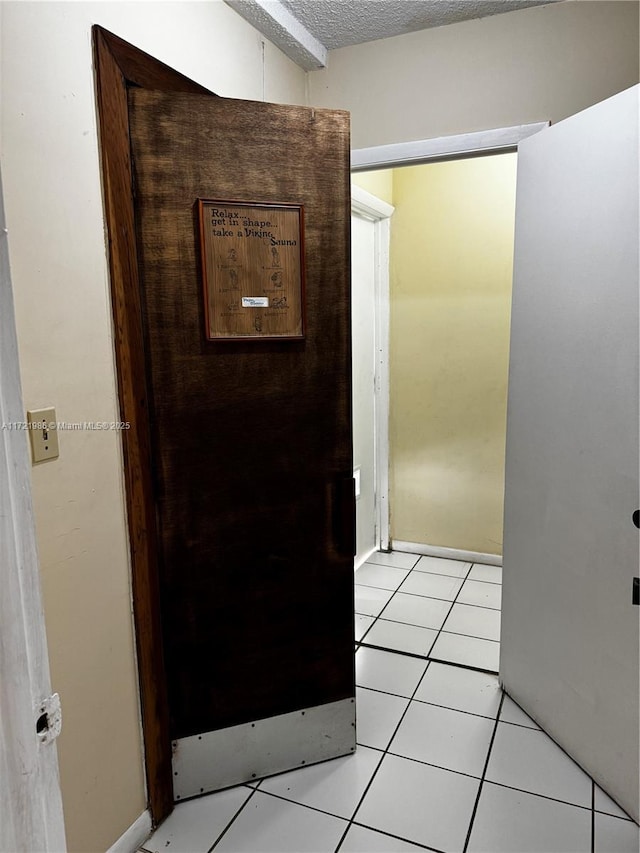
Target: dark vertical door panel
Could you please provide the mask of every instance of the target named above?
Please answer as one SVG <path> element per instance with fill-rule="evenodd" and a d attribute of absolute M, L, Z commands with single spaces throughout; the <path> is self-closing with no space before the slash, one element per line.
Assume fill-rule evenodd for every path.
<path fill-rule="evenodd" d="M 342 699 L 354 694 L 353 649 L 353 531 L 352 492 L 344 483 L 352 476 L 350 358 L 349 221 L 349 127 L 346 113 L 131 88 L 129 100 L 141 289 L 161 576 L 162 618 L 173 739 Z M 241 201 L 303 204 L 305 217 L 306 339 L 302 341 L 211 342 L 205 336 L 195 203 L 198 197 Z"/>

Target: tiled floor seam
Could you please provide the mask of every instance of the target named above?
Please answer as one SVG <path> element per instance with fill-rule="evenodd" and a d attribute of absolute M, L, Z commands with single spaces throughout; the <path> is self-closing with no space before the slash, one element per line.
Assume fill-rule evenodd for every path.
<path fill-rule="evenodd" d="M 517 787 L 498 782 L 492 779 L 483 779 L 488 783 L 495 786 L 525 794 L 539 798 L 544 800 L 553 802 L 570 807 L 582 809 L 584 811 L 592 811 L 591 805 L 582 805 L 578 803 L 560 799 L 556 797 L 552 797 L 538 792 Z"/>
<path fill-rule="evenodd" d="M 366 635 L 373 627 L 376 621 L 382 617 L 385 610 L 389 605 L 397 593 L 399 592 L 402 585 L 407 579 L 415 569 L 415 564 L 408 572 L 406 576 L 403 580 L 395 590 L 391 590 L 385 589 L 381 587 L 376 587 L 372 586 L 369 588 L 378 589 L 385 592 L 390 592 L 392 593 L 389 599 L 381 610 L 377 615 L 374 622 L 367 630 L 363 636 L 362 641 Z M 467 580 L 470 569 L 462 580 L 461 587 L 452 603 L 455 603 L 460 591 L 464 585 L 465 581 Z M 417 597 L 428 598 L 435 598 L 432 596 L 421 596 L 417 594 L 413 593 L 403 593 L 410 595 L 416 595 Z M 448 599 L 433 599 L 436 600 L 448 601 Z M 445 618 L 445 622 L 450 612 L 451 607 Z M 446 575 L 438 575 L 441 577 L 451 577 Z M 357 571 L 353 577 L 357 578 Z M 371 615 L 369 614 L 358 614 L 361 615 Z M 388 569 L 392 567 L 387 566 Z M 484 608 L 487 609 L 493 609 L 491 608 Z M 396 621 L 394 620 L 388 620 L 391 621 Z M 362 586 L 367 586 L 366 584 Z"/>
<path fill-rule="evenodd" d="M 498 670 L 490 669 L 483 667 L 475 666 L 468 664 L 442 658 L 429 656 L 429 660 L 433 662 L 453 666 L 467 670 L 492 675 L 499 675 Z"/>
<path fill-rule="evenodd" d="M 392 622 L 395 624 L 406 625 L 412 627 L 423 627 L 428 629 L 426 630 L 437 630 L 447 634 L 458 636 L 469 637 L 473 639 L 478 639 L 499 644 L 500 641 L 474 634 L 464 633 L 458 631 L 454 631 L 441 629 L 430 629 L 425 626 L 420 626 L 413 623 L 407 623 L 399 622 L 396 620 L 383 620 L 382 621 Z M 421 655 L 417 653 L 404 652 L 404 654 L 413 654 L 419 657 L 428 657 L 434 644 L 432 644 L 429 651 L 426 655 Z M 401 649 L 394 648 L 389 651 L 398 652 L 403 652 Z M 364 634 L 363 639 L 359 642 L 363 644 L 364 638 Z M 380 646 L 379 648 L 388 648 Z M 374 626 L 370 626 L 369 630 Z M 373 645 L 369 644 L 365 643 L 365 645 Z"/>
<path fill-rule="evenodd" d="M 285 802 L 293 804 L 312 811 L 327 815 L 341 821 L 349 821 L 350 819 L 335 813 L 300 801 L 265 789 L 258 791 L 265 795 L 279 800 Z M 375 751 L 382 752 L 381 750 L 377 750 Z M 332 761 L 336 759 L 328 759 Z M 283 774 L 275 774 L 278 775 L 285 775 Z M 311 767 L 312 765 L 307 765 Z"/>
<path fill-rule="evenodd" d="M 431 646 L 429 652 L 429 658 L 432 659 L 430 656 L 439 638 L 443 631 L 444 626 L 451 613 L 453 609 L 468 577 L 469 573 L 468 571 L 454 599 L 451 603 L 451 605 Z"/>
<path fill-rule="evenodd" d="M 484 781 L 488 767 L 493 746 L 498 728 L 500 715 L 504 701 L 504 691 L 501 697 L 489 747 L 484 765 L 483 770 L 471 815 L 471 817 L 462 853 L 467 853 L 468 848 L 477 811 Z"/>
<path fill-rule="evenodd" d="M 207 853 L 212 853 L 212 852 L 229 830 L 240 814 L 245 808 L 247 804 L 255 795 L 259 787 L 257 786 L 251 789 L 251 792 L 245 801 L 239 808 L 223 830 L 218 836 L 209 849 L 208 847 Z"/>
<path fill-rule="evenodd" d="M 419 559 L 409 571 L 406 576 L 394 591 L 379 587 L 370 586 L 369 588 L 391 593 L 390 597 L 381 610 L 374 618 L 374 620 L 364 633 L 359 642 L 367 647 L 366 638 L 369 633 L 375 626 L 378 620 L 383 618 L 384 612 L 399 591 L 402 585 L 415 569 Z M 418 657 L 422 657 L 428 660 L 432 659 L 431 653 L 455 604 L 464 587 L 465 583 L 468 579 L 474 564 L 470 564 L 470 567 L 461 579 L 462 583 L 459 590 L 452 602 L 450 607 L 440 628 L 431 630 L 437 630 L 437 633 L 426 655 L 415 655 Z M 469 604 L 465 606 L 475 607 L 496 612 L 501 612 L 501 608 L 491 608 L 478 605 Z M 424 596 L 414 593 L 403 593 L 405 594 L 423 598 L 429 598 L 440 601 L 448 601 L 448 599 L 438 599 L 432 596 Z M 452 576 L 431 572 L 421 572 L 421 574 L 435 574 L 441 577 L 450 577 Z M 481 637 L 475 638 L 490 642 L 500 642 Z M 370 647 L 387 650 L 386 647 L 376 646 L 371 645 Z M 395 649 L 391 651 L 407 654 L 412 654 Z M 457 634 L 457 636 L 475 636 L 471 635 Z M 413 623 L 397 623 L 400 624 L 406 624 L 413 625 Z M 372 614 L 358 614 L 363 616 Z M 494 670 L 484 670 L 490 672 L 494 672 Z M 493 584 L 496 586 L 501 586 L 501 584 Z M 389 569 L 394 567 L 385 566 Z M 425 626 L 413 626 L 416 627 L 427 627 Z M 387 620 L 395 622 L 398 620 Z M 357 571 L 354 576 L 357 578 Z M 456 633 L 454 632 L 444 632 L 447 633 Z"/>
<path fill-rule="evenodd" d="M 354 822 L 357 814 L 362 805 L 387 754 L 389 754 L 389 747 L 396 735 L 411 705 L 412 700 L 419 688 L 430 666 L 430 662 L 427 661 L 425 668 L 411 696 L 402 698 L 409 698 L 409 701 L 393 731 L 393 733 L 384 750 L 382 756 L 375 769 L 358 802 L 350 820 L 336 848 L 335 853 L 338 853 L 343 842 L 351 826 Z M 410 839 L 403 839 L 408 841 Z"/>
<path fill-rule="evenodd" d="M 361 828 L 370 830 L 396 840 L 409 843 L 430 853 L 446 853 L 446 851 L 436 848 L 421 844 L 420 842 L 414 841 L 410 841 L 407 839 L 379 829 L 374 829 L 353 819 L 350 824 L 350 826 L 356 826 Z M 339 847 L 337 847 L 335 853 L 338 853 Z"/>
<path fill-rule="evenodd" d="M 593 779 L 591 781 L 591 848 L 590 846 L 591 853 L 595 853 L 595 783 Z"/>
<path fill-rule="evenodd" d="M 375 589 L 384 592 L 392 592 L 391 598 L 385 604 L 377 618 L 382 617 L 382 613 L 396 593 L 400 593 L 418 598 L 427 598 L 439 601 L 443 601 L 448 603 L 452 601 L 451 599 L 444 599 L 434 596 L 430 596 L 404 590 L 399 587 L 394 590 L 382 587 L 378 587 L 368 584 L 356 584 L 367 589 Z M 452 603 L 457 603 L 462 604 L 467 607 L 472 607 L 480 609 L 489 610 L 495 612 L 501 612 L 501 608 L 492 607 L 464 602 L 458 602 L 457 598 L 464 586 L 464 582 Z M 368 616 L 372 614 L 362 613 L 357 613 L 357 615 Z M 493 584 L 493 586 L 503 586 L 500 584 Z M 388 620 L 392 622 L 397 620 Z"/>
<path fill-rule="evenodd" d="M 559 743 L 543 728 L 534 720 L 533 720 L 539 728 L 533 729 L 530 727 L 523 726 L 523 728 L 528 728 L 532 731 L 536 731 L 548 738 L 557 746 L 570 761 L 574 764 L 594 783 L 593 778 L 590 773 L 575 760 L 566 750 L 563 746 Z M 515 699 L 509 695 L 507 691 L 503 691 L 504 695 L 508 696 L 511 700 L 515 704 L 525 713 Z M 609 797 L 623 812 L 624 810 L 613 798 Z M 512 724 L 499 720 L 500 724 L 505 724 L 512 725 Z M 626 818 L 634 823 L 635 823 L 631 817 Z M 608 814 L 608 813 L 595 810 L 599 813 Z M 606 791 L 602 789 L 607 796 L 609 796 Z M 571 803 L 565 803 L 569 805 L 576 805 Z M 612 817 L 616 817 L 616 815 L 609 815 Z M 506 788 L 510 786 L 502 786 Z M 533 792 L 525 792 L 529 794 Z M 544 795 L 536 795 L 540 797 Z M 518 788 L 513 790 L 519 790 Z M 564 802 L 563 800 L 558 802 Z M 618 819 L 624 819 L 623 817 Z"/>

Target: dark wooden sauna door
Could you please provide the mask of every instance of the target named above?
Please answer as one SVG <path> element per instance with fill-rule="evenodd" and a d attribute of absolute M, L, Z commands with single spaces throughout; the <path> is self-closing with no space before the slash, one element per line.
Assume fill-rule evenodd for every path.
<path fill-rule="evenodd" d="M 354 750 L 353 555 L 354 531 L 351 428 L 349 240 L 349 127 L 346 113 L 129 87 L 128 97 L 136 228 L 160 584 L 162 634 L 167 682 L 175 797 L 181 798 Z M 230 341 L 207 340 L 197 216 L 197 199 L 303 206 L 305 339 Z"/>

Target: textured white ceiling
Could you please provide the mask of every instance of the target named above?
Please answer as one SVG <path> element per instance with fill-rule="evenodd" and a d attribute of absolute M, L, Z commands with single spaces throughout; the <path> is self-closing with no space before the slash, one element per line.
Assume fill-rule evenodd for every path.
<path fill-rule="evenodd" d="M 310 33 L 329 50 L 420 30 L 545 4 L 559 0 L 279 0 Z"/>

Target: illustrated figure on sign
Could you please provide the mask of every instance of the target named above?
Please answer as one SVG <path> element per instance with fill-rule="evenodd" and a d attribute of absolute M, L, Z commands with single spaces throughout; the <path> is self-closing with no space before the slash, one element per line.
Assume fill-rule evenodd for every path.
<path fill-rule="evenodd" d="M 286 295 L 281 297 L 273 300 L 273 308 L 287 308 L 287 299 Z"/>
<path fill-rule="evenodd" d="M 259 315 L 254 318 L 254 324 L 253 322 L 254 327 L 257 332 L 262 332 L 262 317 Z"/>
<path fill-rule="evenodd" d="M 275 287 L 279 288 L 283 286 L 282 277 L 282 272 L 276 272 L 271 276 L 271 280 Z"/>
<path fill-rule="evenodd" d="M 229 271 L 229 275 L 231 287 L 236 288 L 238 284 L 238 274 L 236 270 L 234 269 L 230 269 Z"/>
<path fill-rule="evenodd" d="M 229 250 L 228 255 L 228 260 L 232 262 L 236 262 L 237 260 L 237 253 L 235 248 L 233 248 Z"/>
<path fill-rule="evenodd" d="M 280 267 L 280 260 L 279 251 L 274 247 L 271 248 L 272 259 L 272 263 L 273 267 Z"/>

